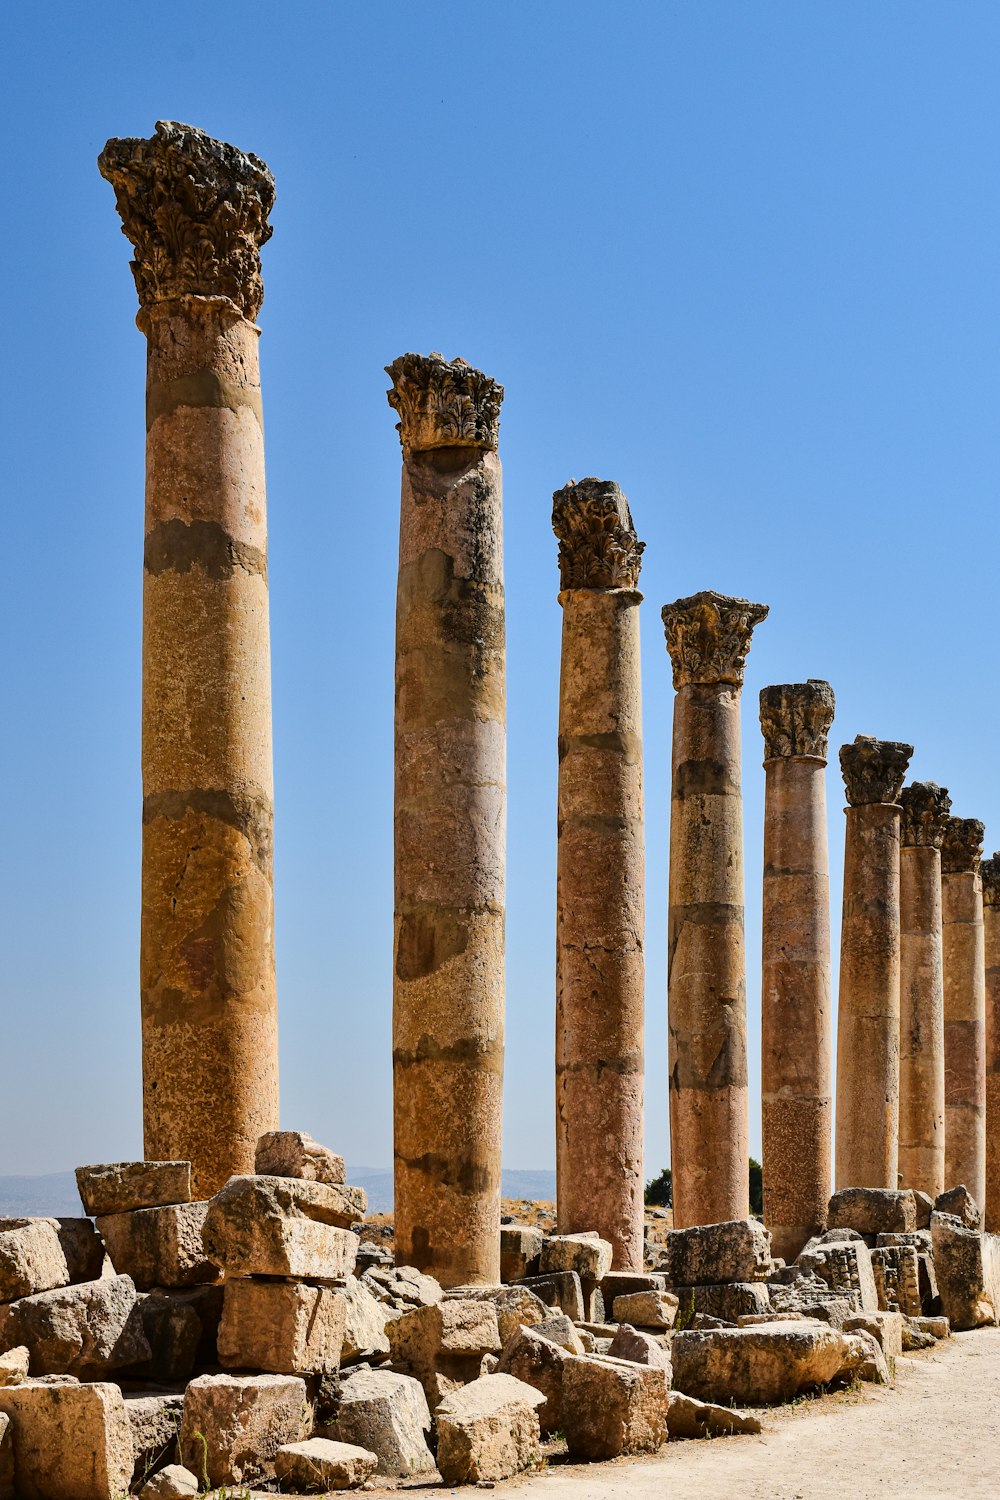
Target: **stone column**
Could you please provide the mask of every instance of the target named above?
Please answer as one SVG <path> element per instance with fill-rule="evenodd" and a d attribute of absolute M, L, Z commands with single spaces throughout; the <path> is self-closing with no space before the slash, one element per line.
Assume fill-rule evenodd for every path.
<path fill-rule="evenodd" d="M 462 361 L 406 354 L 389 365 L 389 403 L 399 413 L 403 463 L 396 629 L 395 801 L 395 926 L 393 1030 L 396 1258 L 438 1278 L 445 1285 L 498 1282 L 503 1056 L 506 790 L 505 777 L 505 665 L 501 476 L 496 444 L 503 387 Z"/>
<path fill-rule="evenodd" d="M 950 817 L 946 828 L 942 850 L 942 878 L 945 1070 L 945 1167 L 946 1187 L 964 1183 L 981 1209 L 985 1199 L 985 1032 L 986 1008 L 983 898 L 979 867 L 985 827 L 979 820 Z"/>
<path fill-rule="evenodd" d="M 900 980 L 900 919 L 899 896 L 900 793 L 913 746 L 858 735 L 853 743 L 840 748 L 840 761 L 848 799 L 845 857 L 837 1038 L 836 1187 L 897 1188 L 898 1145 Z"/>
<path fill-rule="evenodd" d="M 762 1104 L 764 1221 L 771 1234 L 774 1254 L 791 1263 L 811 1236 L 825 1228 L 832 1176 L 832 1023 L 829 866 L 825 782 L 828 736 L 835 709 L 834 691 L 825 681 L 811 680 L 805 683 L 765 687 L 760 693 L 760 720 L 765 742 L 765 796 L 762 950 Z"/>
<path fill-rule="evenodd" d="M 626 498 L 615 483 L 586 478 L 554 493 L 553 527 L 558 538 L 563 619 L 559 727 L 556 1056 L 556 1126 L 558 1225 L 562 1234 L 595 1229 L 614 1246 L 614 1269 L 643 1270 L 644 858 L 638 577 L 643 544 L 637 540 Z"/>
<path fill-rule="evenodd" d="M 931 782 L 916 782 L 904 787 L 901 794 L 900 907 L 900 1011 L 899 1184 L 937 1197 L 945 1189 L 944 991 L 943 987 L 941 849 L 950 806 L 949 792 Z"/>
<path fill-rule="evenodd" d="M 986 1116 L 986 1163 L 985 1226 L 992 1234 L 1000 1233 L 1000 853 L 995 853 L 991 858 L 983 861 L 980 866 L 983 891 L 986 1000 L 985 1050 Z"/>
<path fill-rule="evenodd" d="M 141 305 L 137 321 L 147 339 L 145 564 L 143 606 L 143 808 L 141 970 L 145 1156 L 156 1159 L 191 1159 L 196 1197 L 212 1195 L 233 1174 L 253 1171 L 255 1140 L 278 1124 L 277 1016 L 273 949 L 272 762 L 264 459 L 256 318 L 263 296 L 258 248 L 269 238 L 274 181 L 262 162 L 185 125 L 159 121 L 154 138 L 109 140 L 98 162 L 102 174 L 113 185 L 124 232 L 135 248 L 132 266 Z"/>
<path fill-rule="evenodd" d="M 767 617 L 767 606 L 706 591 L 665 606 L 662 613 L 676 692 L 673 731 L 668 930 L 668 991 L 670 1119 L 674 1225 L 680 1227 L 734 1220 L 748 1214 L 749 1121 L 747 1071 L 740 695 L 753 628 Z"/>

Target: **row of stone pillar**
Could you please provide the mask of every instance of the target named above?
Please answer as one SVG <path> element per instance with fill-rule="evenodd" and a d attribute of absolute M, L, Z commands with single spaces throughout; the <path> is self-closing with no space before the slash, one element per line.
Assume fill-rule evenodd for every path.
<path fill-rule="evenodd" d="M 152 140 L 111 140 L 100 158 L 135 253 L 133 268 L 148 345 L 146 531 L 143 618 L 143 819 L 141 971 L 145 1155 L 191 1160 L 199 1196 L 252 1167 L 255 1139 L 278 1123 L 271 847 L 272 791 L 265 492 L 256 317 L 263 297 L 258 249 L 268 239 L 275 185 L 264 163 L 188 127 L 161 121 Z M 499 416 L 503 387 L 463 362 L 405 354 L 389 367 L 403 453 L 396 652 L 393 1062 L 397 1255 L 451 1283 L 498 1279 L 504 997 L 505 671 Z M 559 730 L 556 1073 L 559 1222 L 564 1231 L 595 1228 L 614 1243 L 617 1267 L 641 1267 L 644 971 L 643 813 L 638 579 L 642 549 L 618 486 L 588 479 L 554 495 L 563 618 Z M 910 748 L 861 739 L 841 752 L 849 800 L 841 972 L 837 1168 L 840 1183 L 895 1185 L 901 1088 L 903 1173 L 982 1183 L 985 983 L 991 996 L 990 1150 L 1000 1148 L 1000 858 L 988 863 L 986 929 L 975 855 L 943 817 L 947 795 L 918 784 L 898 799 Z M 705 591 L 662 610 L 675 681 L 669 915 L 669 1080 L 675 1219 L 681 1225 L 739 1217 L 747 1211 L 748 1108 L 739 693 L 752 632 L 767 607 Z M 821 1220 L 830 1187 L 830 961 L 824 770 L 834 696 L 825 682 L 765 689 L 760 705 L 766 752 L 763 1038 L 765 1194 L 780 1249 Z M 944 1076 L 933 1041 L 944 1028 Z"/>

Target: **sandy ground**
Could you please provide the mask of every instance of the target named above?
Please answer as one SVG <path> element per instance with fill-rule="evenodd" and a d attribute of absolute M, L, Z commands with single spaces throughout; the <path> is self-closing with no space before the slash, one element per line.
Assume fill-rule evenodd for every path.
<path fill-rule="evenodd" d="M 766 1429 L 760 1436 L 677 1442 L 652 1458 L 595 1466 L 551 1465 L 534 1477 L 499 1487 L 518 1500 L 643 1500 L 840 1500 L 965 1500 L 968 1496 L 1000 1500 L 1000 1328 L 953 1336 L 929 1351 L 898 1360 L 894 1388 L 865 1387 L 856 1395 L 844 1393 L 761 1413 Z"/>

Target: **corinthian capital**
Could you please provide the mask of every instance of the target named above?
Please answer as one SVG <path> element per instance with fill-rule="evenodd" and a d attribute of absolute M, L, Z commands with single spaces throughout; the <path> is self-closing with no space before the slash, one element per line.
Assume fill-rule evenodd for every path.
<path fill-rule="evenodd" d="M 898 802 L 909 760 L 913 753 L 913 746 L 898 742 L 881 741 L 869 736 L 858 735 L 853 743 L 842 746 L 840 750 L 840 764 L 846 787 L 847 801 L 851 807 L 876 804 L 894 804 Z"/>
<path fill-rule="evenodd" d="M 1000 853 L 995 853 L 989 858 L 981 861 L 980 870 L 982 878 L 983 896 L 984 904 L 993 907 L 1000 906 Z"/>
<path fill-rule="evenodd" d="M 459 358 L 449 362 L 437 353 L 425 356 L 410 353 L 399 357 L 385 368 L 394 384 L 386 399 L 401 417 L 397 427 L 405 454 L 446 447 L 475 447 L 496 451 L 498 444 L 499 413 L 504 394 L 503 386 Z"/>
<path fill-rule="evenodd" d="M 985 826 L 979 819 L 949 817 L 946 824 L 942 849 L 942 872 L 947 873 L 974 873 L 978 867 L 983 850 Z"/>
<path fill-rule="evenodd" d="M 592 478 L 571 482 L 553 494 L 552 526 L 559 542 L 560 589 L 636 589 L 645 545 L 637 539 L 626 497 L 616 483 Z"/>
<path fill-rule="evenodd" d="M 951 800 L 947 790 L 932 782 L 914 782 L 904 786 L 898 798 L 902 809 L 901 828 L 901 841 L 904 847 L 928 847 L 941 849 L 943 843 L 951 805 Z"/>
<path fill-rule="evenodd" d="M 113 186 L 123 231 L 136 250 L 132 268 L 142 310 L 160 302 L 187 296 L 229 299 L 247 319 L 254 320 L 264 299 L 259 250 L 273 232 L 267 220 L 275 198 L 274 180 L 264 162 L 189 126 L 169 121 L 158 121 L 153 138 L 110 139 L 98 159 L 99 171 Z"/>
<path fill-rule="evenodd" d="M 773 685 L 761 689 L 759 704 L 760 722 L 765 742 L 765 759 L 799 756 L 827 760 L 828 734 L 834 717 L 835 699 L 832 687 L 823 680 L 810 679 L 806 683 Z"/>
<path fill-rule="evenodd" d="M 741 687 L 744 679 L 744 669 L 754 627 L 768 617 L 768 606 L 718 594 L 713 591 L 704 591 L 663 607 L 662 614 L 668 651 L 672 664 L 675 690 L 687 685 L 725 683 Z"/>

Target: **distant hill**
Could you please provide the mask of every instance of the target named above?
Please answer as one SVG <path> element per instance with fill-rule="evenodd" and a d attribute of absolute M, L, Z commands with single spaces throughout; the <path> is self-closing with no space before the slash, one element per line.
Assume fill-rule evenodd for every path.
<path fill-rule="evenodd" d="M 0 1217 L 37 1216 L 72 1217 L 83 1213 L 73 1173 L 65 1172 L 34 1176 L 0 1176 Z M 555 1201 L 555 1174 L 551 1171 L 505 1169 L 502 1174 L 502 1193 L 505 1198 L 538 1201 Z M 392 1170 L 348 1165 L 347 1182 L 366 1189 L 370 1212 L 391 1213 L 393 1206 L 393 1175 Z"/>

